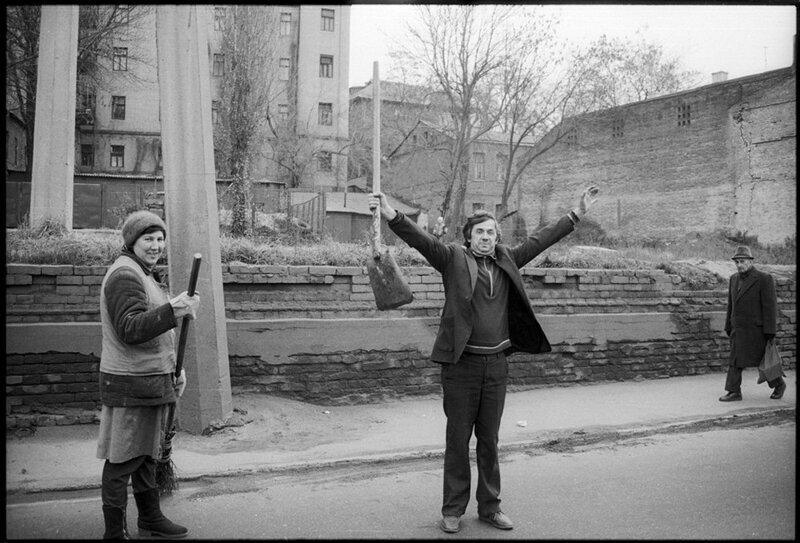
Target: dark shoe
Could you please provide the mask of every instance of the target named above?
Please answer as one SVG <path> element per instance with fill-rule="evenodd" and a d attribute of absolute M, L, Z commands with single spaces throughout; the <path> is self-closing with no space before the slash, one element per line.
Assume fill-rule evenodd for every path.
<path fill-rule="evenodd" d="M 742 397 L 741 393 L 729 392 L 727 394 L 719 398 L 719 401 L 725 402 L 736 401 L 741 401 Z"/>
<path fill-rule="evenodd" d="M 772 399 L 781 399 L 786 389 L 786 385 L 784 381 L 782 383 L 775 387 L 773 392 L 770 397 Z"/>
<path fill-rule="evenodd" d="M 125 510 L 117 507 L 103 505 L 102 509 L 105 523 L 105 532 L 103 536 L 103 540 L 131 540 L 127 530 Z"/>
<path fill-rule="evenodd" d="M 456 516 L 443 516 L 439 524 L 440 529 L 447 533 L 455 533 L 460 531 L 460 517 Z"/>
<path fill-rule="evenodd" d="M 486 522 L 490 524 L 499 529 L 508 530 L 513 529 L 513 523 L 502 511 L 498 511 L 487 516 L 479 516 L 479 520 Z"/>
<path fill-rule="evenodd" d="M 137 524 L 140 536 L 160 537 L 174 539 L 186 537 L 188 534 L 188 528 L 175 524 L 164 516 L 160 509 L 160 501 L 158 488 L 154 488 L 144 492 L 134 494 L 139 513 Z"/>

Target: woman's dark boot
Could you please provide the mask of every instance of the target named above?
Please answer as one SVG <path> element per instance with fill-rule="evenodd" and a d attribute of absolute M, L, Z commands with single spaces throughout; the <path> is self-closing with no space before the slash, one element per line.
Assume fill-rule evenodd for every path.
<path fill-rule="evenodd" d="M 117 507 L 106 505 L 102 506 L 105 524 L 105 532 L 103 536 L 103 540 L 131 540 L 127 530 L 126 515 L 126 510 Z"/>
<path fill-rule="evenodd" d="M 138 508 L 139 514 L 137 522 L 140 535 L 145 536 L 154 536 L 166 538 L 181 538 L 186 537 L 188 533 L 188 529 L 182 526 L 175 524 L 164 516 L 160 509 L 160 503 L 159 492 L 157 488 L 153 488 L 141 493 L 134 493 L 134 497 Z"/>

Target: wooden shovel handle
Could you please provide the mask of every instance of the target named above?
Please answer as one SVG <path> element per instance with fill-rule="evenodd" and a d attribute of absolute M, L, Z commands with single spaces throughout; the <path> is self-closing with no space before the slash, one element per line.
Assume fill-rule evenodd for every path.
<path fill-rule="evenodd" d="M 373 178 L 372 188 L 374 194 L 380 193 L 380 171 L 381 167 L 380 156 L 380 108 L 381 104 L 379 70 L 379 65 L 377 61 L 373 62 L 373 76 L 372 80 L 373 94 Z M 380 233 L 381 217 L 379 205 L 373 210 L 372 227 L 372 244 L 373 257 L 376 259 L 380 258 Z"/>

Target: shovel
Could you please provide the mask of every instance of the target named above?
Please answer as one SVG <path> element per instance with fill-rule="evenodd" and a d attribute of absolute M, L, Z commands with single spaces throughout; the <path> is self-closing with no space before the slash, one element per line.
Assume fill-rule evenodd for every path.
<path fill-rule="evenodd" d="M 372 258 L 367 260 L 367 270 L 378 310 L 394 309 L 413 301 L 413 295 L 402 275 L 401 270 L 388 250 L 381 251 L 380 238 L 381 215 L 379 206 L 373 210 L 371 237 Z M 380 97 L 380 82 L 377 60 L 373 66 L 373 193 L 380 193 Z"/>

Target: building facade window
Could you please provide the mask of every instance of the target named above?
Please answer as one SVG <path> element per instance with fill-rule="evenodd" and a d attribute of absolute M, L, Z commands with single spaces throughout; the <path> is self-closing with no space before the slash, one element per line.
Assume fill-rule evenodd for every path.
<path fill-rule="evenodd" d="M 473 202 L 472 205 L 472 212 L 474 213 L 480 210 L 484 210 L 484 204 L 479 202 Z"/>
<path fill-rule="evenodd" d="M 505 175 L 506 165 L 508 160 L 508 156 L 499 152 L 496 156 L 496 171 L 495 175 L 498 182 L 504 181 Z"/>
<path fill-rule="evenodd" d="M 220 77 L 224 75 L 224 54 L 214 54 L 213 57 L 212 75 L 216 77 Z"/>
<path fill-rule="evenodd" d="M 110 163 L 110 167 L 115 168 L 124 168 L 124 152 L 125 148 L 121 145 L 111 145 Z"/>
<path fill-rule="evenodd" d="M 328 151 L 320 151 L 318 155 L 318 171 L 332 171 L 332 153 Z"/>
<path fill-rule="evenodd" d="M 81 92 L 78 98 L 78 105 L 76 113 L 76 123 L 82 125 L 93 125 L 94 123 L 95 108 L 96 102 L 96 97 L 93 93 L 87 92 Z"/>
<path fill-rule="evenodd" d="M 567 130 L 564 137 L 565 142 L 568 147 L 573 147 L 577 145 L 577 131 L 575 127 L 572 127 Z"/>
<path fill-rule="evenodd" d="M 84 6 L 85 12 L 85 18 L 84 20 L 87 28 L 93 29 L 97 29 L 100 12 L 98 5 Z"/>
<path fill-rule="evenodd" d="M 333 56 L 327 55 L 321 55 L 320 58 L 319 73 L 319 77 L 324 78 L 333 78 Z"/>
<path fill-rule="evenodd" d="M 683 103 L 677 107 L 677 126 L 689 126 L 691 123 L 691 105 Z"/>
<path fill-rule="evenodd" d="M 332 108 L 332 103 L 319 103 L 318 109 L 319 111 L 319 118 L 318 120 L 320 125 L 332 125 L 332 119 L 333 115 Z"/>
<path fill-rule="evenodd" d="M 80 107 L 84 113 L 93 112 L 95 109 L 96 102 L 96 98 L 95 94 L 88 92 L 84 92 L 79 95 Z"/>
<path fill-rule="evenodd" d="M 226 13 L 226 7 L 214 7 L 214 30 L 219 31 L 223 30 Z"/>
<path fill-rule="evenodd" d="M 121 47 L 113 47 L 112 70 L 115 71 L 127 71 L 128 52 L 127 48 Z"/>
<path fill-rule="evenodd" d="M 503 218 L 503 216 L 501 216 L 503 206 L 501 205 L 503 204 L 495 204 L 495 209 L 494 214 L 497 221 L 501 221 Z"/>
<path fill-rule="evenodd" d="M 281 121 L 287 121 L 289 117 L 289 111 L 288 104 L 279 104 L 278 107 L 278 114 Z"/>
<path fill-rule="evenodd" d="M 475 152 L 472 157 L 474 166 L 474 172 L 475 178 L 480 180 L 485 179 L 485 153 Z"/>
<path fill-rule="evenodd" d="M 334 25 L 335 11 L 332 9 L 326 9 L 322 8 L 321 11 L 321 30 L 333 32 L 334 30 Z"/>
<path fill-rule="evenodd" d="M 289 80 L 290 66 L 290 58 L 280 58 L 279 63 L 279 80 Z"/>
<path fill-rule="evenodd" d="M 114 9 L 112 16 L 114 23 L 120 25 L 129 25 L 130 12 L 131 8 L 127 5 L 117 5 Z"/>
<path fill-rule="evenodd" d="M 89 144 L 81 144 L 81 167 L 94 167 L 94 149 L 93 145 Z"/>
<path fill-rule="evenodd" d="M 622 138 L 624 135 L 624 119 L 614 119 L 612 122 L 612 138 Z"/>
<path fill-rule="evenodd" d="M 126 116 L 126 96 L 112 96 L 112 105 L 111 118 L 114 120 L 125 120 Z"/>
<path fill-rule="evenodd" d="M 212 124 L 214 125 L 218 125 L 219 123 L 219 117 L 220 101 L 218 100 L 212 100 Z"/>
<path fill-rule="evenodd" d="M 291 34 L 291 30 L 292 14 L 287 12 L 281 12 L 280 15 L 279 35 L 283 36 L 287 36 Z"/>

